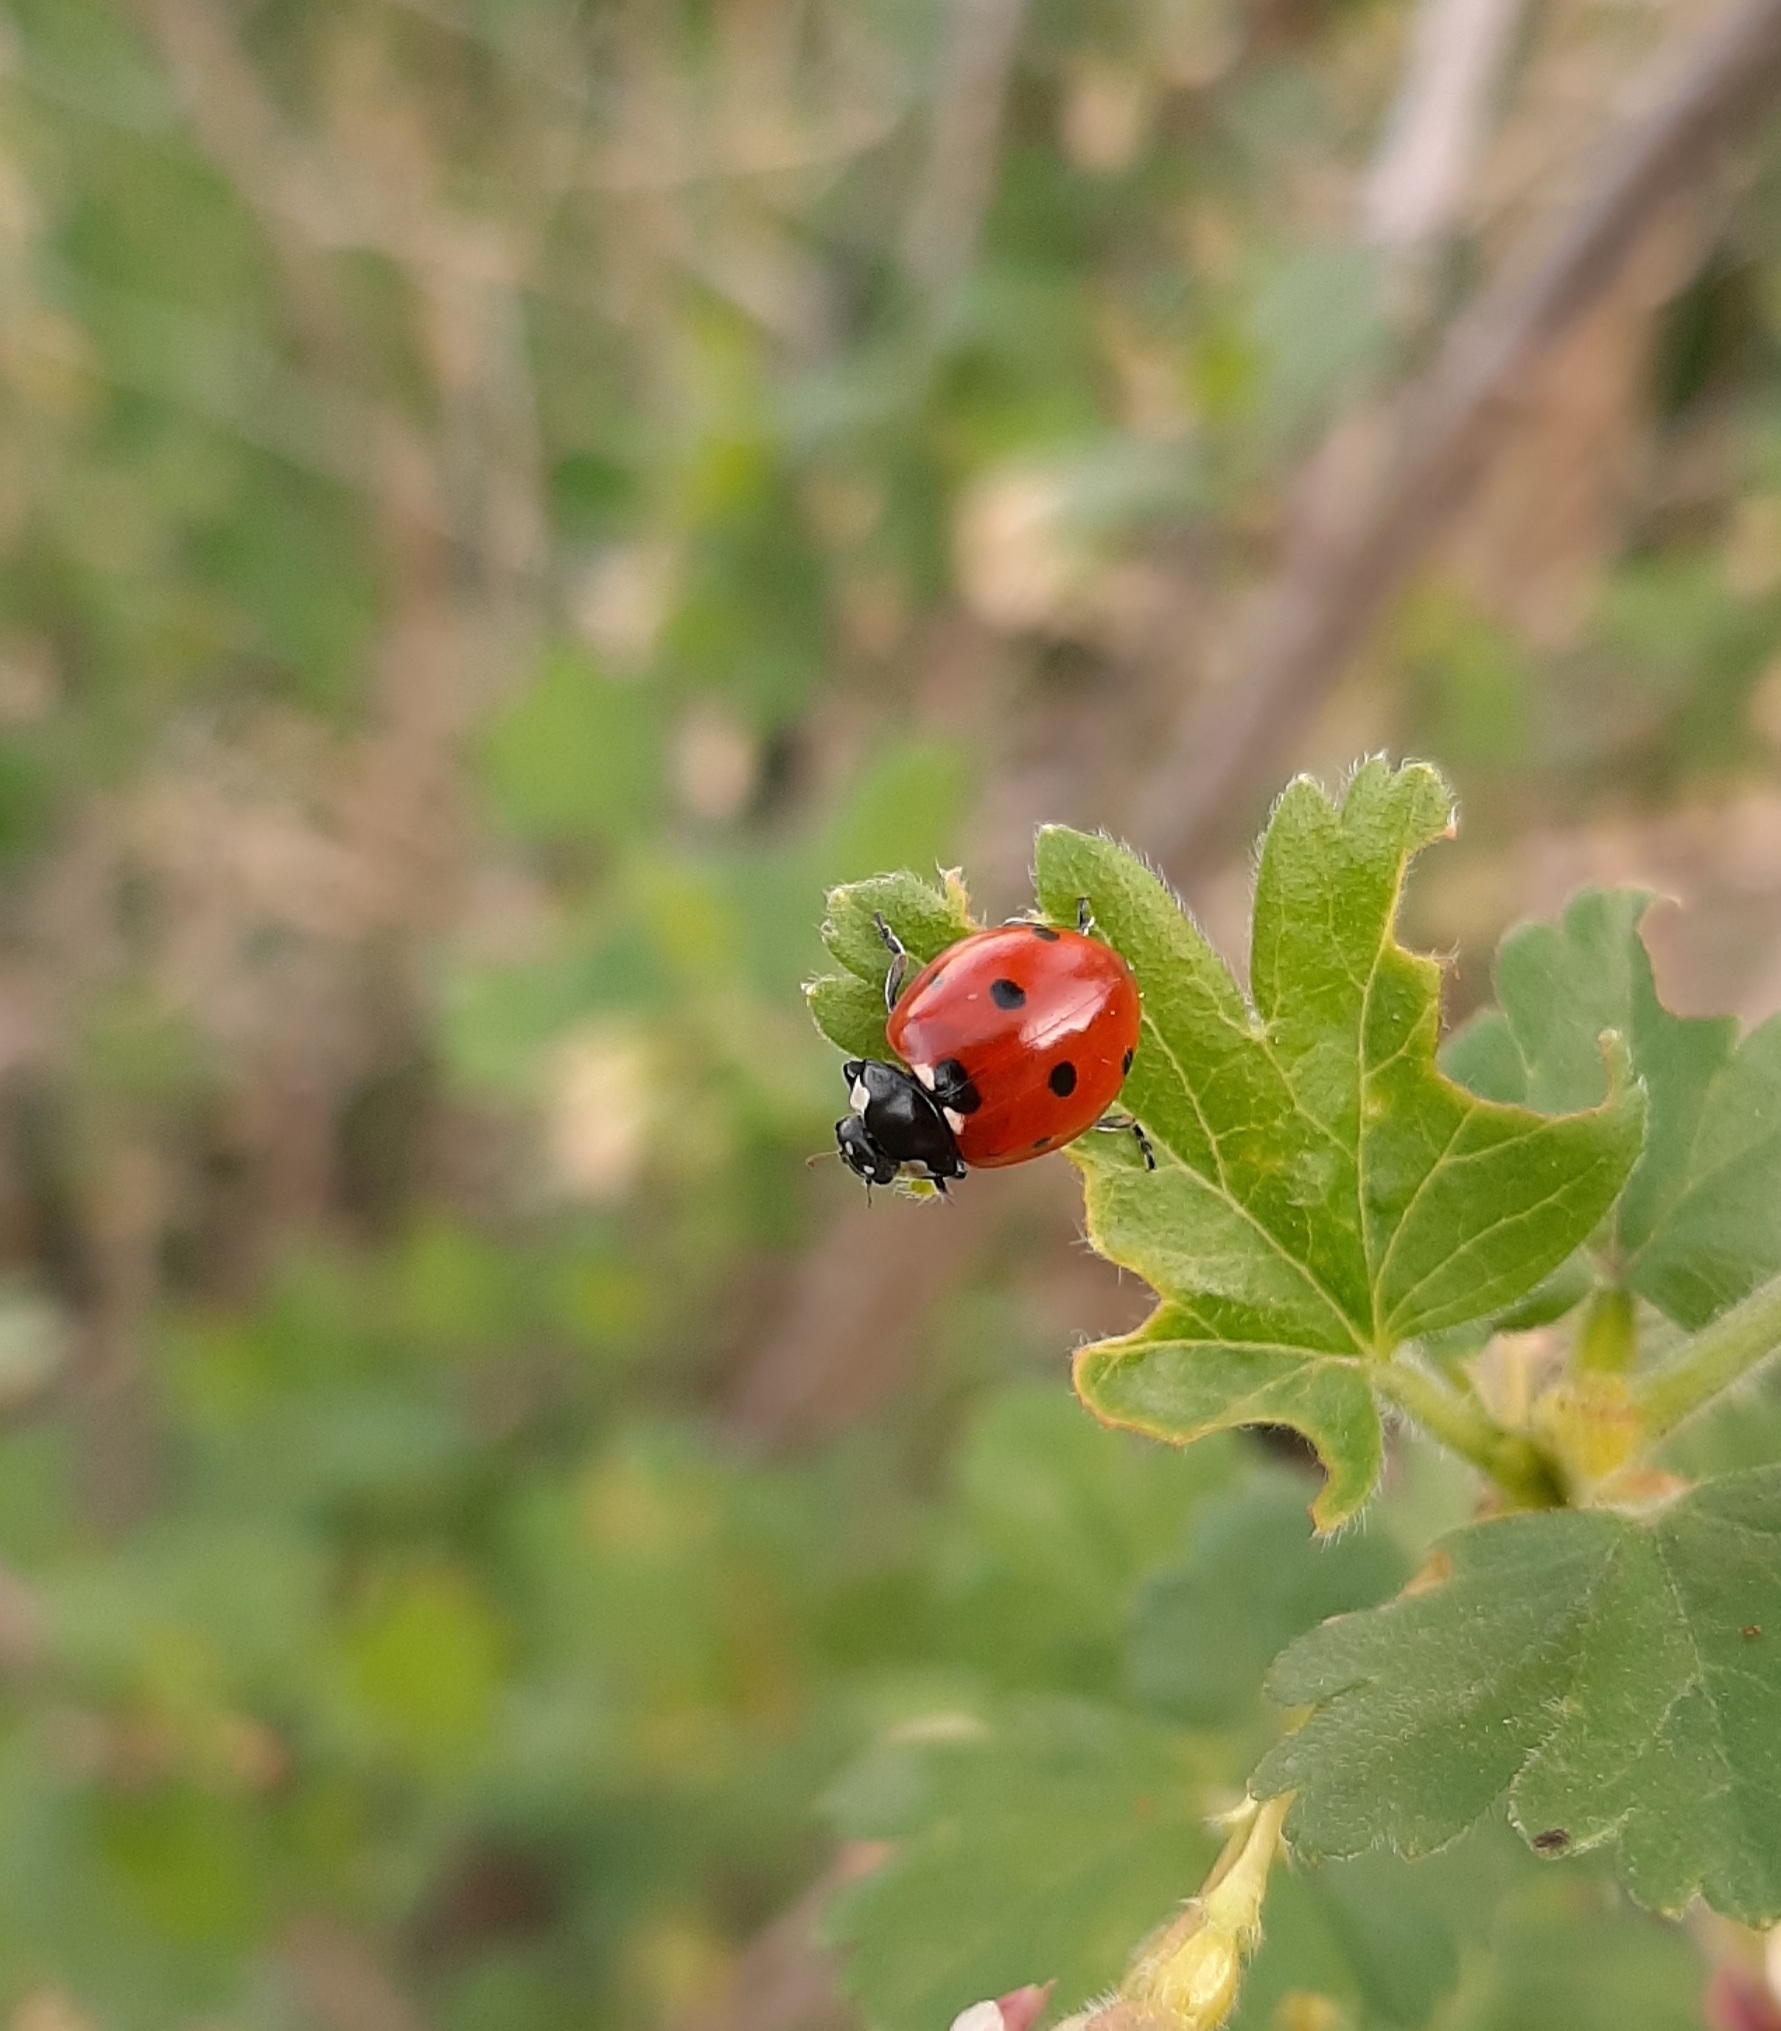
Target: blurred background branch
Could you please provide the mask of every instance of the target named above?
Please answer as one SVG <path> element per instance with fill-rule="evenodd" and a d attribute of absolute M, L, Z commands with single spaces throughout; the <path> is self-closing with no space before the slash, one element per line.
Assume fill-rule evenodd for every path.
<path fill-rule="evenodd" d="M 1497 281 L 1456 320 L 1425 377 L 1397 400 L 1383 472 L 1368 486 L 1333 439 L 1305 482 L 1298 514 L 1285 539 L 1287 560 L 1236 656 L 1243 675 L 1225 694 L 1189 705 L 1176 737 L 1133 804 L 1132 830 L 1164 864 L 1185 870 L 1221 845 L 1255 798 L 1369 629 L 1452 523 L 1542 350 L 1560 338 L 1614 282 L 1640 242 L 1693 180 L 1718 167 L 1731 140 L 1771 104 L 1781 79 L 1781 5 L 1744 0 L 1681 62 L 1666 56 L 1659 101 L 1605 147 L 1600 171 L 1539 260 L 1511 257 Z"/>

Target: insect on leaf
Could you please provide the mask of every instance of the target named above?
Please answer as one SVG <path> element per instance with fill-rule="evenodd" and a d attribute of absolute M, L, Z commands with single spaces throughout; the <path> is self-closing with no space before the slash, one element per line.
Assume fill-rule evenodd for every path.
<path fill-rule="evenodd" d="M 1054 827 L 1039 834 L 1039 902 L 1054 919 L 1088 897 L 1099 933 L 1131 963 L 1144 997 L 1143 1034 L 1123 1099 L 1146 1127 L 1158 1154 L 1154 1176 L 1116 1152 L 1077 1144 L 1094 1246 L 1153 1285 L 1160 1306 L 1138 1333 L 1083 1349 L 1075 1364 L 1077 1391 L 1098 1416 L 1181 1444 L 1228 1425 L 1275 1421 L 1297 1427 L 1318 1449 L 1330 1477 L 1313 1515 L 1328 1530 L 1361 1507 L 1377 1478 L 1381 1437 L 1367 1369 L 1405 1341 L 1502 1310 L 1564 1261 L 1610 1208 L 1640 1152 L 1644 1107 L 1619 1046 L 1606 1040 L 1608 1096 L 1590 1110 L 1556 1118 L 1470 1093 L 1438 1071 L 1439 966 L 1398 944 L 1393 923 L 1409 859 L 1451 828 L 1451 796 L 1434 769 L 1368 762 L 1336 803 L 1303 778 L 1280 799 L 1263 844 L 1255 902 L 1249 999 L 1158 878 L 1112 841 Z"/>

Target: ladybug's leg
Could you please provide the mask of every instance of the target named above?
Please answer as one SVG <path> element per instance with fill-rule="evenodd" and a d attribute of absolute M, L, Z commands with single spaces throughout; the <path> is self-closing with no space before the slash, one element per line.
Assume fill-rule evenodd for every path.
<path fill-rule="evenodd" d="M 909 954 L 881 912 L 874 912 L 874 921 L 878 934 L 891 956 L 885 982 L 885 1002 L 887 1013 L 894 1010 L 907 975 Z"/>
<path fill-rule="evenodd" d="M 1140 1123 L 1132 1116 L 1121 1114 L 1110 1114 L 1094 1125 L 1099 1131 L 1113 1133 L 1128 1133 L 1133 1136 L 1141 1153 L 1147 1171 L 1155 1172 L 1156 1164 L 1154 1150 Z"/>
<path fill-rule="evenodd" d="M 1078 898 L 1077 908 L 1078 916 L 1077 928 L 1080 935 L 1088 935 L 1094 927 L 1094 922 L 1090 900 L 1086 895 Z"/>

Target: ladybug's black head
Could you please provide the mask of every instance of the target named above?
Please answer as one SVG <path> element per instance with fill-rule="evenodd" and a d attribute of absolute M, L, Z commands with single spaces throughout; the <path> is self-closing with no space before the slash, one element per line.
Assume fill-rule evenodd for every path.
<path fill-rule="evenodd" d="M 842 1071 L 849 1088 L 851 1111 L 836 1124 L 837 1147 L 844 1162 L 868 1184 L 892 1184 L 907 1165 L 941 1186 L 965 1173 L 954 1134 L 938 1102 L 905 1068 L 880 1062 L 854 1060 L 846 1062 Z"/>

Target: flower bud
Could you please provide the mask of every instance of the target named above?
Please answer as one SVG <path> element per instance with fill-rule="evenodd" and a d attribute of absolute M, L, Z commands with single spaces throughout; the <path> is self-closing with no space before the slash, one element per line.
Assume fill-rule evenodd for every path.
<path fill-rule="evenodd" d="M 1710 2031 L 1781 2031 L 1781 2008 L 1763 1981 L 1745 1970 L 1726 1964 L 1716 1969 L 1703 1996 L 1702 2017 Z"/>
<path fill-rule="evenodd" d="M 1233 1819 L 1230 1841 L 1202 1891 L 1173 1922 L 1141 1949 L 1120 1988 L 1121 2001 L 1137 2007 L 1140 2022 L 1153 2021 L 1161 2031 L 1218 2031 L 1235 2004 L 1245 1962 L 1261 1938 L 1260 1913 L 1289 1797 L 1260 1802 L 1248 1799 Z"/>
<path fill-rule="evenodd" d="M 1196 1900 L 1144 1960 L 1142 1977 L 1127 1984 L 1164 2024 L 1179 2027 L 1179 2031 L 1208 2031 L 1224 2022 L 1236 2000 L 1243 1966 L 1244 1942 L 1240 1934 L 1224 1926 L 1208 1924 L 1203 1904 Z"/>
<path fill-rule="evenodd" d="M 1031 2031 L 1043 2015 L 1053 1984 L 1024 1986 L 997 1999 L 980 2002 L 960 2013 L 953 2021 L 950 2031 Z"/>

